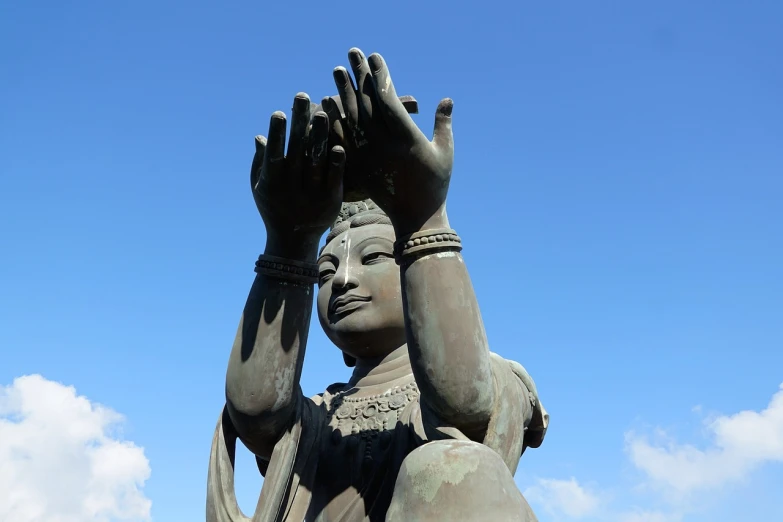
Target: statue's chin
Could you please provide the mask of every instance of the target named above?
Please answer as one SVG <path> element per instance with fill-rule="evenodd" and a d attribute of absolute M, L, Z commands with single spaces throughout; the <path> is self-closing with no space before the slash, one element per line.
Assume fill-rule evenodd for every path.
<path fill-rule="evenodd" d="M 327 336 L 341 351 L 355 358 L 360 359 L 384 357 L 405 343 L 404 324 L 384 325 L 374 325 L 365 318 L 360 317 L 361 314 L 352 314 L 342 318 L 336 322 L 330 322 L 322 325 Z"/>
<path fill-rule="evenodd" d="M 404 318 L 399 300 L 380 300 L 382 301 L 351 302 L 326 311 L 323 306 L 318 309 L 319 322 L 330 341 L 347 354 L 358 359 L 384 357 L 406 342 Z"/>

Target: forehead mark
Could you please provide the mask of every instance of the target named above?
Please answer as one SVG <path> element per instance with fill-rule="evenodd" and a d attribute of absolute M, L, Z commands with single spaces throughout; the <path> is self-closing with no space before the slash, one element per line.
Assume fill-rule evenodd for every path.
<path fill-rule="evenodd" d="M 327 255 L 340 259 L 344 253 L 347 259 L 351 248 L 359 248 L 360 245 L 370 241 L 379 241 L 391 247 L 393 246 L 394 239 L 389 237 L 385 234 L 376 232 L 374 233 L 364 234 L 361 227 L 357 230 L 351 229 L 345 232 L 343 236 L 339 239 L 335 238 L 334 243 L 330 243 L 324 246 L 321 258 Z M 357 233 L 359 233 L 360 240 L 353 241 Z"/>

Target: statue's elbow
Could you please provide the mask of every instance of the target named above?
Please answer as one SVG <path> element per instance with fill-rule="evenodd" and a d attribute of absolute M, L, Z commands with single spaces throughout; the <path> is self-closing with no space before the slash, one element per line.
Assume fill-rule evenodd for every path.
<path fill-rule="evenodd" d="M 492 390 L 488 390 L 477 388 L 470 390 L 464 388 L 460 390 L 454 390 L 450 393 L 434 395 L 427 403 L 431 410 L 441 419 L 450 425 L 471 430 L 485 428 L 491 417 L 494 403 Z"/>
<path fill-rule="evenodd" d="M 287 425 L 294 408 L 293 394 L 282 395 L 263 393 L 245 393 L 227 386 L 226 391 L 226 399 L 227 409 L 230 418 L 240 436 L 244 440 L 275 438 Z"/>

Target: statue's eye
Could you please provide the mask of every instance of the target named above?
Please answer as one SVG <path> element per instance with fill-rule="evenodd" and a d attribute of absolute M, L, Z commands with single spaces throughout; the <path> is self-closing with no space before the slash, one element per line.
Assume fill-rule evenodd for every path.
<path fill-rule="evenodd" d="M 319 287 L 323 285 L 333 277 L 335 273 L 334 269 L 330 267 L 324 268 L 319 271 Z"/>
<path fill-rule="evenodd" d="M 369 265 L 381 262 L 385 262 L 389 260 L 393 259 L 393 256 L 389 253 L 380 251 L 367 254 L 362 259 L 362 264 Z"/>

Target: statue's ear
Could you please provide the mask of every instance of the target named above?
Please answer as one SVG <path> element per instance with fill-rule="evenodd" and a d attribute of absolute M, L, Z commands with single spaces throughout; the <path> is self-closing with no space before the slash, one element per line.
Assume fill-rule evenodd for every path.
<path fill-rule="evenodd" d="M 351 367 L 355 367 L 357 362 L 355 358 L 343 352 L 343 356 L 346 366 Z"/>

